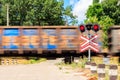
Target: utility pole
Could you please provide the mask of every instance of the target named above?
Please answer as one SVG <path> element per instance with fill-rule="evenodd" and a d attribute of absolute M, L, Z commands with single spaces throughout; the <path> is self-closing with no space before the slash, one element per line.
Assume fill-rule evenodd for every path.
<path fill-rule="evenodd" d="M 7 8 L 7 26 L 9 26 L 9 4 L 8 3 L 6 4 Z"/>

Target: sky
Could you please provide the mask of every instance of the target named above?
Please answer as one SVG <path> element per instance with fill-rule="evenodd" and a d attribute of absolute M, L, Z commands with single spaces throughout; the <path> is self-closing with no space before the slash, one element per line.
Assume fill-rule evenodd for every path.
<path fill-rule="evenodd" d="M 77 21 L 78 19 L 79 24 L 83 23 L 83 22 L 86 18 L 85 14 L 88 8 L 92 3 L 92 0 L 64 0 L 64 7 L 69 6 L 67 5 L 72 5 L 73 6 L 72 11 L 73 15 L 77 16 Z"/>

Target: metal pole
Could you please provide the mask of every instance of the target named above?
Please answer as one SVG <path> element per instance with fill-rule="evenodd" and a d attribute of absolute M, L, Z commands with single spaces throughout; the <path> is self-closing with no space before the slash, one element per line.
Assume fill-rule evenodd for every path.
<path fill-rule="evenodd" d="M 91 50 L 89 48 L 88 53 L 88 60 L 90 63 L 91 56 L 90 58 L 91 54 Z"/>
<path fill-rule="evenodd" d="M 88 52 L 88 60 L 90 63 L 91 57 L 91 51 L 89 47 Z M 90 45 L 90 32 L 88 30 L 88 33 L 89 43 Z"/>
<path fill-rule="evenodd" d="M 5 4 L 7 5 L 7 26 L 9 26 L 9 4 Z"/>

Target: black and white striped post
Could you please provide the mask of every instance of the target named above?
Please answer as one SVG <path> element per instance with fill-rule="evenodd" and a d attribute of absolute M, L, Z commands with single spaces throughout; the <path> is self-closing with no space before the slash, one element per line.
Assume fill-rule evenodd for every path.
<path fill-rule="evenodd" d="M 2 58 L 1 63 L 2 66 L 3 64 L 4 66 L 5 62 Z"/>
<path fill-rule="evenodd" d="M 90 69 L 91 63 L 90 62 L 86 62 L 85 64 L 85 68 L 88 69 Z"/>
<path fill-rule="evenodd" d="M 12 59 L 13 64 L 18 64 L 17 59 Z"/>
<path fill-rule="evenodd" d="M 6 65 L 9 65 L 9 60 L 7 58 L 6 63 Z"/>
<path fill-rule="evenodd" d="M 98 80 L 104 80 L 105 78 L 105 64 L 99 64 L 98 67 L 97 71 L 98 75 Z"/>
<path fill-rule="evenodd" d="M 14 60 L 15 64 L 19 64 L 18 63 L 17 59 Z"/>
<path fill-rule="evenodd" d="M 15 64 L 15 59 L 12 59 L 12 64 Z"/>
<path fill-rule="evenodd" d="M 90 70 L 92 71 L 90 72 L 94 74 L 97 73 L 97 67 L 96 63 L 91 63 Z"/>
<path fill-rule="evenodd" d="M 117 80 L 118 74 L 118 69 L 117 65 L 110 65 L 109 70 L 109 77 L 110 75 L 109 80 Z"/>

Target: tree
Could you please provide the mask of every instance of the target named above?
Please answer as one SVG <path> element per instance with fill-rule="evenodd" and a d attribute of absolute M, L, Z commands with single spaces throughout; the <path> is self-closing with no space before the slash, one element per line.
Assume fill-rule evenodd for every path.
<path fill-rule="evenodd" d="M 99 0 L 93 0 L 93 4 L 98 3 L 99 3 Z"/>
<path fill-rule="evenodd" d="M 65 14 L 65 11 L 69 11 L 71 13 L 71 9 L 68 8 L 66 9 L 65 10 L 63 6 L 64 2 L 63 0 L 58 0 L 60 1 L 56 0 L 0 0 L 0 1 L 2 5 L 2 10 L 0 11 L 1 15 L 0 21 L 0 25 L 6 25 L 6 6 L 4 5 L 9 4 L 9 10 L 10 20 L 10 24 L 11 26 L 18 25 L 22 26 L 25 25 L 31 26 L 38 25 L 64 25 L 65 23 L 65 21 L 63 17 L 65 15 L 71 18 L 71 20 L 75 17 L 71 16 L 71 14 Z"/>
<path fill-rule="evenodd" d="M 102 15 L 103 17 L 104 12 L 103 11 L 102 5 L 98 3 L 91 5 L 88 9 L 86 14 L 87 18 L 94 17 L 95 15 L 98 19 L 99 21 Z"/>
<path fill-rule="evenodd" d="M 88 9 L 86 14 L 87 18 L 86 23 L 89 22 L 101 24 L 100 25 L 103 32 L 102 36 L 103 38 L 103 48 L 107 48 L 108 46 L 108 33 L 107 32 L 109 28 L 115 24 L 118 24 L 119 26 L 120 22 L 120 16 L 119 18 L 120 14 L 120 7 L 117 7 L 120 5 L 117 5 L 118 1 L 119 0 L 106 0 L 102 1 L 102 3 L 96 3 L 90 6 L 89 9 Z"/>
<path fill-rule="evenodd" d="M 115 21 L 115 25 L 120 25 L 120 5 L 118 5 L 118 1 L 120 0 L 104 0 L 102 3 L 104 15 L 108 16 L 114 20 Z"/>
<path fill-rule="evenodd" d="M 6 25 L 6 7 L 4 6 L 3 5 L 2 1 L 0 1 L 0 25 Z"/>
<path fill-rule="evenodd" d="M 91 17 L 88 18 L 90 19 L 86 19 L 85 22 L 86 24 L 90 23 L 95 24 L 93 23 L 98 23 L 99 22 L 97 17 L 95 16 Z"/>
<path fill-rule="evenodd" d="M 114 20 L 112 19 L 108 16 L 102 16 L 100 21 L 99 22 L 100 25 L 103 32 L 102 36 L 103 34 L 103 48 L 108 48 L 108 29 L 112 26 L 114 25 Z"/>
<path fill-rule="evenodd" d="M 72 25 L 74 25 L 79 22 L 77 20 L 75 15 L 74 17 L 72 11 L 71 13 L 72 9 L 72 6 L 68 6 L 64 9 L 63 14 L 63 16 L 66 23 L 66 25 L 71 24 Z"/>
<path fill-rule="evenodd" d="M 88 9 L 86 14 L 87 18 L 95 16 L 98 18 L 99 21 L 101 17 L 104 16 L 108 16 L 116 22 L 113 24 L 118 25 L 120 25 L 120 16 L 119 18 L 120 14 L 120 5 L 118 5 L 118 1 L 120 0 L 104 0 L 100 3 L 96 3 L 90 6 L 89 9 Z"/>

